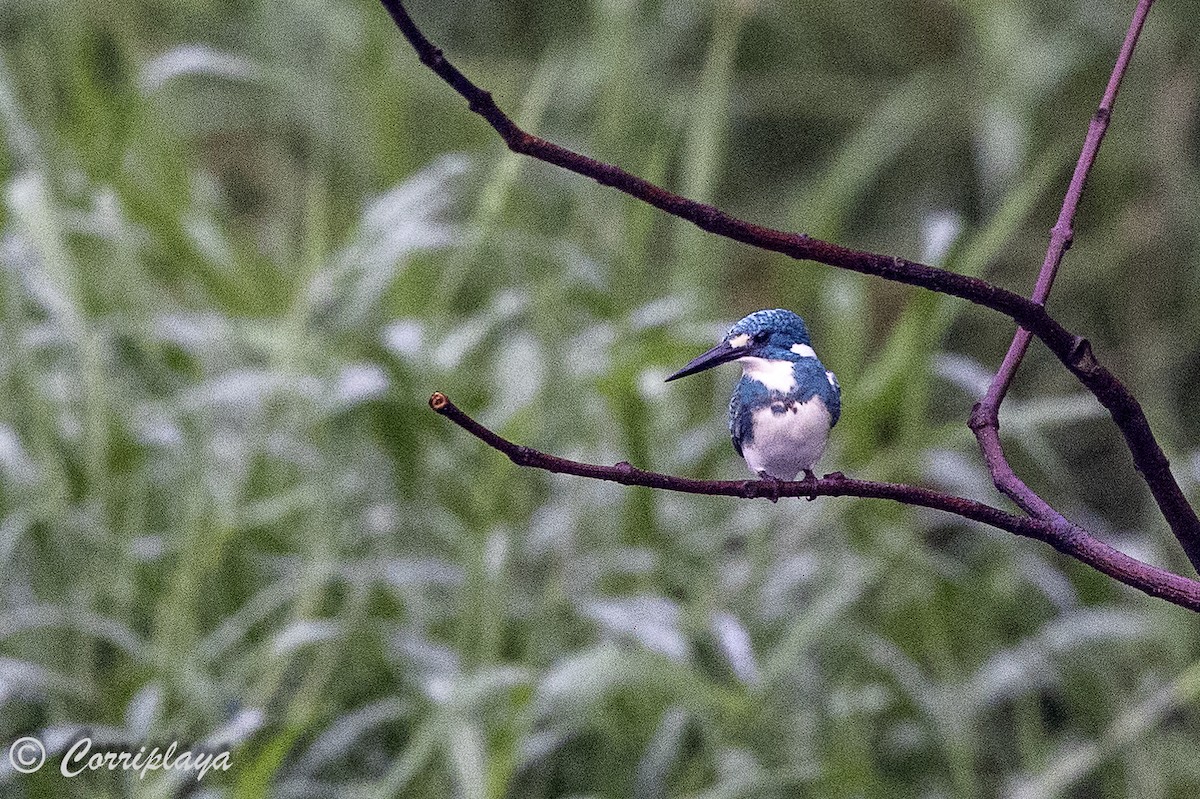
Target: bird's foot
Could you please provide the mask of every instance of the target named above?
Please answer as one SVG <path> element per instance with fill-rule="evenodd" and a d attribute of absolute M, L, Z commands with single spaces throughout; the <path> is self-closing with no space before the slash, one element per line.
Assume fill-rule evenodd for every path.
<path fill-rule="evenodd" d="M 761 495 L 769 498 L 772 503 L 777 503 L 780 497 L 780 493 L 782 482 L 779 478 L 768 474 L 764 471 L 758 472 L 760 480 L 760 484 L 766 488 L 766 492 Z"/>
<path fill-rule="evenodd" d="M 804 469 L 804 475 L 803 482 L 812 484 L 810 491 L 806 498 L 808 501 L 812 501 L 816 499 L 816 484 L 818 479 L 812 469 Z"/>

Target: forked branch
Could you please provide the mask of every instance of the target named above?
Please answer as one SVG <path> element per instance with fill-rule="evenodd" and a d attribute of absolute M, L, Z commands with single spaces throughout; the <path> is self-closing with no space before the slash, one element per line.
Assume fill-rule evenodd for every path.
<path fill-rule="evenodd" d="M 1047 301 L 1061 262 L 1074 237 L 1074 218 L 1089 175 L 1108 127 L 1119 88 L 1127 70 L 1153 0 L 1139 0 L 1101 100 L 1089 123 L 1083 146 L 1050 237 L 1046 253 L 1031 299 L 1034 303 L 1043 304 Z M 1022 327 L 1016 333 L 1005 356 L 984 397 L 973 409 L 970 422 L 995 485 L 1028 513 L 1046 520 L 1065 521 L 1061 514 L 1025 484 L 1015 473 L 1006 459 L 999 435 L 999 408 L 1027 351 L 1031 338 L 1030 332 Z M 1186 533 L 1195 526 L 1195 513 L 1177 485 L 1146 476 L 1156 500 L 1172 527 L 1190 561 L 1200 569 L 1200 539 Z M 1133 431 L 1122 428 L 1127 440 Z"/>
<path fill-rule="evenodd" d="M 772 482 L 756 480 L 698 480 L 642 470 L 623 462 L 609 467 L 565 459 L 510 442 L 467 415 L 440 392 L 430 396 L 430 407 L 475 437 L 510 458 L 517 465 L 562 474 L 683 493 L 737 497 L 743 499 L 797 497 L 854 497 L 891 500 L 905 504 L 943 511 L 1005 531 L 1044 542 L 1064 553 L 1131 587 L 1189 609 L 1200 612 L 1200 583 L 1142 562 L 1102 542 L 1073 525 L 1018 516 L 983 503 L 911 485 L 851 479 L 837 473 L 813 481 Z"/>

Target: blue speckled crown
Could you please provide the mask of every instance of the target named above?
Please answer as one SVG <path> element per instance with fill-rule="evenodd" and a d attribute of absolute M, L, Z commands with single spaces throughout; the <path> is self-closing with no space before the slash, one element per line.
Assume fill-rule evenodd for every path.
<path fill-rule="evenodd" d="M 793 312 L 785 309 L 770 309 L 757 311 L 745 317 L 733 325 L 727 335 L 730 337 L 742 334 L 748 334 L 752 337 L 758 332 L 769 331 L 798 343 L 812 345 L 803 319 Z"/>

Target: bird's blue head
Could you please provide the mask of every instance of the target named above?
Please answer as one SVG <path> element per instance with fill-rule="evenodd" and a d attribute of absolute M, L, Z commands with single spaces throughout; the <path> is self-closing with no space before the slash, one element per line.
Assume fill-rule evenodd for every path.
<path fill-rule="evenodd" d="M 727 362 L 747 357 L 755 357 L 770 360 L 792 360 L 812 355 L 811 343 L 804 321 L 795 313 L 782 309 L 756 311 L 736 323 L 717 346 L 701 355 L 667 378 L 668 381 L 699 372 Z"/>

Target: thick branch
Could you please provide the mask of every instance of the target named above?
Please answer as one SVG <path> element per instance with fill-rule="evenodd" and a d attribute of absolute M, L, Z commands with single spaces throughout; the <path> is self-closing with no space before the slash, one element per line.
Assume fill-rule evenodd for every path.
<path fill-rule="evenodd" d="M 1117 94 L 1139 38 L 1153 0 L 1139 0 L 1100 103 L 1090 121 L 1083 146 L 1056 221 L 1031 299 L 1034 303 L 1043 304 L 1047 301 L 1061 262 L 1074 237 L 1073 222 L 1089 175 L 1110 122 Z M 1016 475 L 1005 457 L 999 435 L 998 410 L 1027 351 L 1032 334 L 1022 327 L 1017 332 L 984 398 L 973 411 L 971 425 L 995 485 L 1029 514 L 1051 521 L 1066 522 L 1064 518 Z M 1152 492 L 1192 564 L 1200 570 L 1200 537 L 1194 511 L 1175 482 L 1156 479 L 1138 461 L 1134 460 L 1146 476 Z M 1146 450 L 1168 469 L 1163 453 Z M 1132 431 L 1122 428 L 1128 441 Z"/>
<path fill-rule="evenodd" d="M 468 101 L 469 109 L 483 117 L 512 151 L 545 161 L 617 189 L 714 234 L 801 260 L 810 260 L 955 296 L 1000 312 L 1037 336 L 1106 407 L 1125 438 L 1136 466 L 1143 475 L 1170 526 L 1196 566 L 1200 569 L 1200 521 L 1185 499 L 1136 399 L 1115 376 L 1096 361 L 1086 340 L 1072 334 L 1047 314 L 1042 305 L 982 280 L 896 257 L 856 250 L 740 220 L 712 206 L 684 198 L 610 164 L 603 163 L 523 131 L 496 104 L 489 93 L 474 84 L 445 58 L 442 52 L 423 35 L 399 0 L 380 0 L 418 55 L 419 59 Z"/>
<path fill-rule="evenodd" d="M 1127 585 L 1193 611 L 1200 611 L 1200 583 L 1139 561 L 1097 539 L 1076 526 L 1017 516 L 986 504 L 916 486 L 851 479 L 835 473 L 814 481 L 760 481 L 698 480 L 641 470 L 623 462 L 613 466 L 589 464 L 557 457 L 508 441 L 470 417 L 440 392 L 430 397 L 430 407 L 520 466 L 629 485 L 694 494 L 738 497 L 742 499 L 795 497 L 842 496 L 891 500 L 905 504 L 943 511 L 1024 537 L 1037 539 Z"/>

